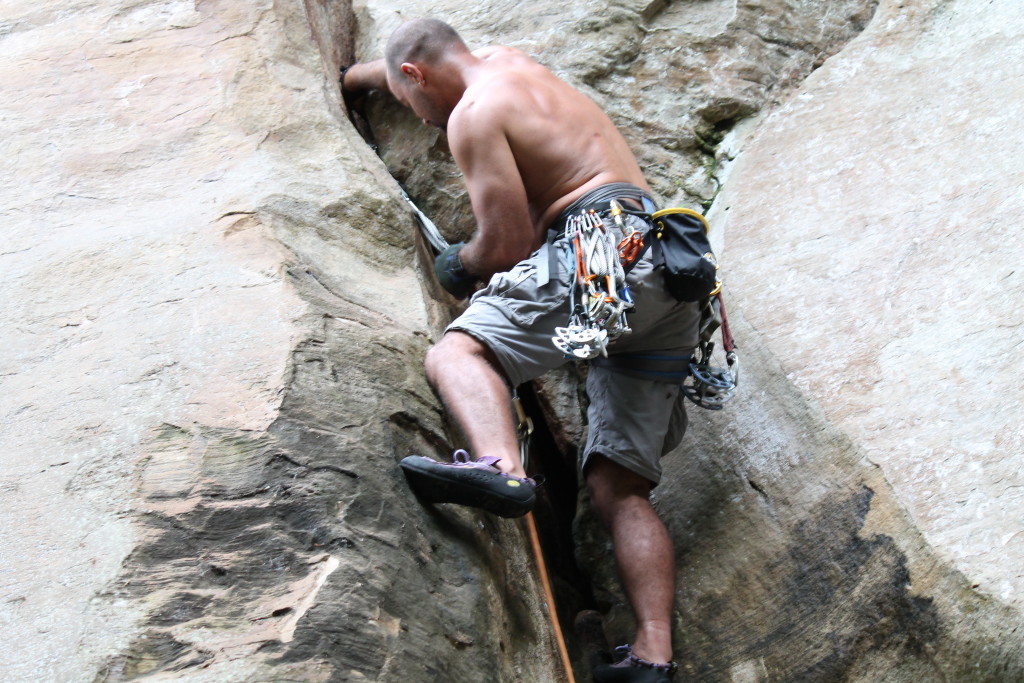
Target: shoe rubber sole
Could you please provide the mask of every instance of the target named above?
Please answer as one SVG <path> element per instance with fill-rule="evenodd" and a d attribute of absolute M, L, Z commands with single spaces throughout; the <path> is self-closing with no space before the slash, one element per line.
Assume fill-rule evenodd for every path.
<path fill-rule="evenodd" d="M 593 670 L 593 679 L 595 683 L 672 683 L 672 677 L 666 672 L 647 668 L 635 667 L 615 667 L 608 665 L 600 665 Z"/>
<path fill-rule="evenodd" d="M 536 499 L 534 487 L 519 480 L 477 467 L 461 467 L 441 463 L 422 456 L 408 456 L 401 461 L 400 465 L 414 491 L 420 498 L 432 503 L 450 503 L 478 508 L 499 516 L 509 518 L 521 517 L 531 510 Z"/>

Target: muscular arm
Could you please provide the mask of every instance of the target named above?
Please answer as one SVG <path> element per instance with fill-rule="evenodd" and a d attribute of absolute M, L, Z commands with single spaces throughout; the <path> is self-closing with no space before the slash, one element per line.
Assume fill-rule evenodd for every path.
<path fill-rule="evenodd" d="M 371 62 L 352 64 L 346 72 L 343 85 L 345 90 L 355 93 L 368 90 L 378 90 L 390 93 L 387 81 L 386 63 L 382 58 Z"/>
<path fill-rule="evenodd" d="M 526 190 L 507 137 L 506 126 L 508 116 L 514 116 L 514 112 L 498 101 L 490 100 L 485 102 L 470 100 L 454 114 L 448 125 L 449 141 L 452 154 L 463 175 L 478 226 L 476 233 L 459 254 L 466 271 L 486 281 L 494 273 L 507 270 L 526 257 L 532 250 L 535 237 L 533 224 L 530 218 Z"/>
<path fill-rule="evenodd" d="M 379 90 L 385 92 L 390 92 L 387 80 L 387 67 L 384 59 L 378 59 L 370 62 L 351 64 L 346 72 L 344 82 L 345 89 L 354 92 L 370 90 Z M 491 46 L 476 50 L 473 54 L 480 59 L 501 51 L 507 51 L 511 48 L 496 46 Z"/>

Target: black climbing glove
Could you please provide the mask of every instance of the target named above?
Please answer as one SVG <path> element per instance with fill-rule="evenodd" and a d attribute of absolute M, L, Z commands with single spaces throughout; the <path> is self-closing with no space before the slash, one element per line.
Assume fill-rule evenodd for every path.
<path fill-rule="evenodd" d="M 339 84 L 343 101 L 348 118 L 363 139 L 372 146 L 376 146 L 375 140 L 366 115 L 366 109 L 368 92 L 363 90 L 355 91 L 345 87 L 345 76 L 351 66 L 340 67 Z"/>
<path fill-rule="evenodd" d="M 448 247 L 435 258 L 435 272 L 439 282 L 448 292 L 458 299 L 466 299 L 473 291 L 476 279 L 463 268 L 459 253 L 466 243 L 457 243 Z"/>
<path fill-rule="evenodd" d="M 345 75 L 352 65 L 340 67 L 339 84 L 344 104 L 349 112 L 357 112 L 362 114 L 365 106 L 367 92 L 363 91 L 353 91 L 345 87 Z"/>

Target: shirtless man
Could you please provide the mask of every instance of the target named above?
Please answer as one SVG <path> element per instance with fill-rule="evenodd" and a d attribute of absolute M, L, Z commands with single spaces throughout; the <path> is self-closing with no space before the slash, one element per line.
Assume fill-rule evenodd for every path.
<path fill-rule="evenodd" d="M 471 294 L 478 280 L 487 284 L 426 356 L 426 376 L 464 433 L 475 460 L 458 450 L 454 464 L 411 455 L 401 463 L 415 491 L 430 501 L 472 505 L 509 518 L 527 513 L 534 501 L 534 485 L 522 466 L 510 402 L 510 389 L 568 361 L 551 341 L 555 326 L 565 326 L 569 313 L 567 294 L 572 275 L 548 250 L 561 254 L 567 243 L 562 237 L 566 210 L 608 210 L 609 198 L 637 211 L 652 204 L 644 177 L 624 138 L 595 103 L 523 53 L 503 46 L 470 51 L 450 26 L 435 20 L 418 20 L 402 25 L 390 38 L 384 60 L 354 65 L 343 72 L 343 90 L 348 94 L 374 89 L 388 91 L 424 121 L 447 132 L 451 152 L 464 177 L 478 228 L 469 243 L 454 245 L 439 256 L 435 269 L 442 284 L 459 299 Z M 595 669 L 595 681 L 668 681 L 672 672 L 671 624 L 675 571 L 671 537 L 649 502 L 649 492 L 661 477 L 659 457 L 677 444 L 686 425 L 678 385 L 595 364 L 588 373 L 589 433 L 582 466 L 593 504 L 612 535 L 617 565 L 638 625 L 635 639 L 620 662 Z M 697 306 L 675 301 L 666 291 L 648 256 L 637 262 L 627 279 L 637 307 L 629 319 L 633 332 L 608 347 L 612 359 L 633 355 L 687 358 L 697 340 Z M 644 231 L 647 221 L 628 215 Z"/>

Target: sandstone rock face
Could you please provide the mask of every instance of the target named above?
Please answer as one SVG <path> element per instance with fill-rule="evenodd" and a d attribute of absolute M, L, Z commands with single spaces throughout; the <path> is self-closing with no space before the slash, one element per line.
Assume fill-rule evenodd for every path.
<path fill-rule="evenodd" d="M 1024 95 L 1024 12 L 1015 0 L 811 1 L 747 0 L 545 5 L 388 3 L 9 2 L 0 21 L 2 288 L 0 535 L 0 670 L 6 680 L 447 680 L 564 681 L 525 527 L 472 511 L 419 505 L 394 464 L 411 451 L 441 457 L 457 439 L 421 375 L 422 355 L 455 311 L 430 279 L 429 257 L 390 174 L 400 179 L 453 239 L 473 231 L 465 194 L 442 137 L 380 97 L 369 108 L 384 163 L 359 138 L 340 109 L 333 77 L 339 63 L 377 57 L 387 35 L 403 19 L 430 13 L 451 21 L 473 46 L 497 41 L 526 49 L 603 104 L 623 127 L 665 202 L 709 206 L 743 364 L 742 393 L 721 413 L 691 410 L 691 428 L 654 497 L 678 544 L 677 657 L 686 675 L 706 681 L 1024 680 L 1021 626 L 1019 347 L 1021 284 L 1014 237 L 1022 214 L 1020 136 L 1012 114 Z M 579 372 L 571 367 L 525 392 L 539 429 L 534 460 L 551 482 L 537 512 L 577 678 L 587 680 L 595 636 L 584 628 L 599 613 L 610 645 L 630 637 L 631 625 L 604 536 L 576 491 L 574 449 L 584 430 L 575 407 Z"/>
<path fill-rule="evenodd" d="M 335 87 L 310 29 L 341 34 L 347 14 L 301 4 L 129 3 L 25 3 L 3 17 L 4 120 L 3 383 L 2 563 L 4 640 L 0 664 L 4 680 L 125 680 L 147 675 L 217 681 L 382 679 L 470 680 L 486 669 L 508 679 L 550 680 L 559 669 L 521 526 L 465 512 L 434 514 L 415 503 L 395 466 L 396 453 L 442 454 L 443 420 L 418 366 L 440 314 L 424 293 L 412 219 L 382 165 L 341 116 Z"/>
<path fill-rule="evenodd" d="M 994 2 L 979 13 L 969 2 L 882 3 L 868 29 L 822 66 L 782 105 L 736 137 L 742 150 L 711 213 L 713 223 L 724 238 L 730 290 L 744 321 L 744 336 L 779 364 L 767 383 L 751 387 L 774 396 L 785 383 L 815 415 L 800 436 L 778 451 L 745 445 L 734 465 L 759 484 L 766 475 L 776 481 L 762 492 L 772 507 L 794 495 L 837 510 L 836 493 L 812 492 L 836 474 L 809 475 L 843 461 L 837 450 L 864 461 L 852 468 L 874 496 L 866 505 L 858 544 L 892 545 L 905 573 L 904 598 L 893 597 L 882 620 L 887 648 L 899 642 L 892 622 L 912 618 L 902 650 L 886 677 L 892 680 L 1013 680 L 1021 677 L 1020 600 L 1020 540 L 1020 396 L 1014 378 L 1019 371 L 1020 280 L 1013 245 L 1023 210 L 1018 191 L 1023 169 L 1011 151 L 1021 144 L 1004 104 L 1019 99 L 1024 77 L 1018 52 L 1024 14 L 1016 2 Z M 838 565 L 828 572 L 830 581 L 860 592 L 864 581 L 837 580 L 855 552 L 828 553 Z M 848 650 L 844 676 L 876 680 Z M 824 443 L 817 437 L 832 432 L 842 440 Z M 983 167 L 964 162 L 971 158 L 985 159 Z"/>
<path fill-rule="evenodd" d="M 1024 169 L 1017 154 L 1024 140 L 1006 103 L 1017 100 L 1024 86 L 1021 39 L 1024 30 L 1024 9 L 1016 2 L 994 2 L 978 13 L 968 2 L 945 2 L 910 8 L 883 5 L 872 27 L 808 79 L 796 96 L 767 116 L 743 152 L 715 214 L 725 234 L 735 288 L 747 320 L 781 363 L 789 381 L 816 401 L 828 421 L 850 436 L 870 461 L 880 466 L 928 541 L 987 594 L 1022 608 L 1024 578 L 1002 568 L 1024 562 L 1020 511 L 1024 506 L 1020 457 L 1024 443 L 1017 378 L 1024 367 L 1019 348 L 1024 286 L 1014 245 L 1024 213 Z"/>

